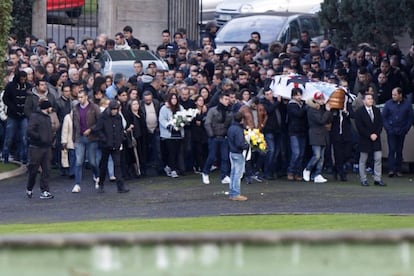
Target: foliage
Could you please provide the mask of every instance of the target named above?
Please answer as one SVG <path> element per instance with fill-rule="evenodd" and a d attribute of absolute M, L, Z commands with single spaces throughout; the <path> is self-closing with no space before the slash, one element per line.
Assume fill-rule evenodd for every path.
<path fill-rule="evenodd" d="M 7 42 L 12 19 L 10 15 L 12 10 L 12 0 L 2 0 L 4 1 L 0 1 L 0 57 L 2 57 L 2 59 L 6 56 L 7 52 Z M 5 71 L 4 62 L 1 62 L 0 71 L 0 76 L 3 81 L 3 76 L 5 75 Z M 2 86 L 2 82 L 0 82 L 0 86 Z"/>
<path fill-rule="evenodd" d="M 260 215 L 238 216 L 225 216 L 190 218 L 139 219 L 91 221 L 60 223 L 30 224 L 4 224 L 0 225 L 0 234 L 12 233 L 14 234 L 21 233 L 74 233 L 79 232 L 83 233 L 92 232 L 191 232 L 228 231 L 237 231 L 282 230 L 376 230 L 414 228 L 413 216 L 370 215 L 333 214 L 331 215 Z"/>
<path fill-rule="evenodd" d="M 34 0 L 13 0 L 13 10 L 11 14 L 13 18 L 12 22 L 12 26 L 10 32 L 16 34 L 18 37 L 18 43 L 23 44 L 26 36 L 30 35 L 32 32 L 32 9 Z"/>
<path fill-rule="evenodd" d="M 321 5 L 321 10 L 319 13 L 320 22 L 325 29 L 329 30 L 330 37 L 338 47 L 343 48 L 358 45 L 359 43 L 368 42 L 376 45 L 382 48 L 389 46 L 395 39 L 409 28 L 413 31 L 414 21 L 414 4 L 412 0 L 391 1 L 387 0 L 325 0 Z"/>

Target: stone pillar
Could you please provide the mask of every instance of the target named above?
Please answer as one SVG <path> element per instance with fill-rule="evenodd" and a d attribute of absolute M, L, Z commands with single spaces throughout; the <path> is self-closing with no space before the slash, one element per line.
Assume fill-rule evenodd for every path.
<path fill-rule="evenodd" d="M 199 1 L 189 0 L 169 0 L 169 9 L 170 13 L 169 20 L 169 26 L 171 33 L 171 37 L 178 28 L 185 28 L 187 32 L 187 37 L 193 40 L 198 41 L 199 33 L 199 28 L 198 24 L 200 15 L 199 14 Z"/>
<path fill-rule="evenodd" d="M 114 35 L 116 32 L 116 11 L 117 9 L 116 2 L 122 2 L 124 1 L 110 0 L 98 0 L 98 27 L 97 34 L 105 33 L 106 34 L 111 38 L 113 39 Z"/>
<path fill-rule="evenodd" d="M 47 8 L 46 2 L 48 0 L 35 0 L 33 4 L 32 13 L 32 34 L 39 38 L 44 39 L 46 39 L 47 33 Z"/>

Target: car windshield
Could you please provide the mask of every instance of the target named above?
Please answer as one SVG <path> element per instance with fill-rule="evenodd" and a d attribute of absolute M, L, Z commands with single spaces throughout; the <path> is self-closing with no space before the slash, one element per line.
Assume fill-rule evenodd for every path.
<path fill-rule="evenodd" d="M 266 43 L 270 43 L 276 39 L 284 24 L 288 17 L 262 16 L 255 16 L 253 17 L 247 17 L 235 19 L 226 24 L 220 31 L 217 35 L 216 41 L 221 42 L 239 42 L 243 43 L 247 42 L 250 38 L 250 34 L 254 31 L 260 32 L 261 37 L 261 42 Z"/>

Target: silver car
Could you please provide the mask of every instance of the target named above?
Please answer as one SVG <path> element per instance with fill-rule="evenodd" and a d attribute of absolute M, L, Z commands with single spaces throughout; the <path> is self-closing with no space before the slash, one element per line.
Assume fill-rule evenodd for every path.
<path fill-rule="evenodd" d="M 242 14 L 262 13 L 269 12 L 315 13 L 316 11 L 320 10 L 320 4 L 324 1 L 320 0 L 308 0 L 304 1 L 300 0 L 226 0 L 218 4 L 216 8 L 215 17 L 218 26 L 222 26 L 235 17 Z"/>
<path fill-rule="evenodd" d="M 300 33 L 305 30 L 308 31 L 313 41 L 321 42 L 323 38 L 323 32 L 318 22 L 317 16 L 313 14 L 296 14 L 294 15 L 285 13 L 281 14 L 267 14 L 243 16 L 233 19 L 223 26 L 217 34 L 215 41 L 218 49 L 224 50 L 228 51 L 231 47 L 236 47 L 241 50 L 250 38 L 250 34 L 255 31 L 260 33 L 262 43 L 269 44 L 274 41 L 278 41 L 282 43 L 293 42 L 295 43 L 300 37 Z"/>

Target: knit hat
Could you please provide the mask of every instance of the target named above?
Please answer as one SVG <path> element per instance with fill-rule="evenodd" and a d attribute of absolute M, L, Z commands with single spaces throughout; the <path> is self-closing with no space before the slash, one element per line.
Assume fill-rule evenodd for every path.
<path fill-rule="evenodd" d="M 324 97 L 323 93 L 318 91 L 319 92 L 314 93 L 314 96 L 313 97 L 315 100 L 324 99 Z"/>
<path fill-rule="evenodd" d="M 40 102 L 39 106 L 41 110 L 44 110 L 49 108 L 52 107 L 51 103 L 47 100 Z"/>

